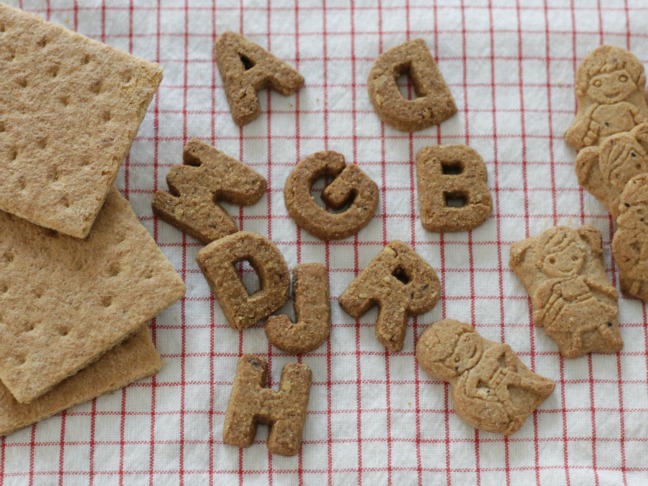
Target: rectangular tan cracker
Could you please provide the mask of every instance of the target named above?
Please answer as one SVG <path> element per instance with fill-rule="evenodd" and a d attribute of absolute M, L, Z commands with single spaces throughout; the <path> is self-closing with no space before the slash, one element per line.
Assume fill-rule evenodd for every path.
<path fill-rule="evenodd" d="M 0 211 L 0 345 L 0 379 L 20 403 L 28 403 L 46 392 L 59 382 L 83 368 L 140 328 L 142 324 L 184 295 L 185 284 L 139 221 L 128 202 L 113 187 L 89 237 L 82 240 L 56 233 Z"/>
<path fill-rule="evenodd" d="M 26 12 L 0 4 L 0 160 L 0 209 L 19 216 L 39 225 L 76 237 L 87 236 L 146 113 L 147 108 L 162 78 L 162 70 L 160 66 L 80 35 Z"/>
<path fill-rule="evenodd" d="M 127 385 L 132 382 L 156 373 L 161 368 L 161 360 L 152 342 L 148 329 L 145 325 L 139 332 L 104 355 L 100 359 L 58 385 L 48 393 L 28 404 L 21 404 L 16 401 L 7 388 L 0 384 L 0 436 L 8 435 L 14 431 L 32 424 L 66 409 Z"/>

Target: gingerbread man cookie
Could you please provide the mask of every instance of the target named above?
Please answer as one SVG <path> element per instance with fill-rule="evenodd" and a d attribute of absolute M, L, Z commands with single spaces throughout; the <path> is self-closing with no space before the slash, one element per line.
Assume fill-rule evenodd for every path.
<path fill-rule="evenodd" d="M 565 140 L 578 150 L 590 146 L 598 145 L 606 138 L 616 133 L 629 131 L 637 125 L 648 121 L 648 109 L 645 92 L 646 79 L 643 65 L 639 61 L 632 53 L 620 47 L 603 45 L 588 54 L 579 66 L 576 79 L 576 91 L 578 106 L 576 118 L 565 134 Z"/>
<path fill-rule="evenodd" d="M 619 208 L 620 213 L 617 219 L 618 228 L 614 235 L 612 246 L 613 253 L 620 272 L 620 286 L 623 291 L 644 301 L 648 301 L 648 174 L 642 174 L 634 177 L 628 182 L 621 196 Z"/>
<path fill-rule="evenodd" d="M 512 246 L 510 256 L 510 267 L 522 282 L 530 296 L 535 324 L 544 327 L 545 331 L 557 344 L 562 355 L 570 359 L 589 353 L 617 353 L 623 345 L 618 325 L 618 298 L 616 290 L 607 277 L 603 263 L 601 233 L 593 226 L 582 226 L 577 229 L 562 227 L 550 228 L 539 236 L 516 243 Z"/>
<path fill-rule="evenodd" d="M 597 147 L 586 147 L 578 153 L 576 161 L 576 171 L 580 185 L 589 192 L 616 218 L 619 212 L 619 198 L 627 182 L 636 175 L 648 172 L 648 123 L 642 123 L 628 132 L 619 133 L 611 136 L 605 140 Z"/>
<path fill-rule="evenodd" d="M 453 320 L 447 319 L 431 325 L 423 332 L 416 345 L 416 358 L 423 369 L 433 377 L 450 383 L 452 387 L 452 398 L 455 410 L 464 421 L 475 428 L 507 435 L 514 433 L 522 426 L 527 418 L 554 390 L 555 382 L 530 371 L 507 344 L 495 342 L 483 338 L 469 325 Z"/>

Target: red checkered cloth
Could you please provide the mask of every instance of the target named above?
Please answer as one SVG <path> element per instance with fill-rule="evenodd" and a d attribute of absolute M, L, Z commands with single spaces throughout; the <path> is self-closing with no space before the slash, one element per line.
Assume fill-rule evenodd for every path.
<path fill-rule="evenodd" d="M 157 375 L 4 438 L 0 448 L 0 485 L 47 484 L 358 484 L 647 484 L 648 400 L 648 331 L 645 305 L 636 300 L 620 298 L 621 331 L 626 345 L 621 353 L 562 360 L 555 344 L 531 324 L 528 295 L 508 268 L 509 245 L 554 225 L 591 223 L 603 231 L 606 266 L 614 284 L 619 276 L 609 254 L 613 223 L 599 203 L 578 187 L 574 169 L 575 152 L 561 138 L 575 114 L 574 75 L 580 59 L 603 42 L 630 48 L 643 62 L 648 61 L 645 0 L 361 0 L 164 0 L 15 0 L 10 2 L 99 40 L 163 64 L 164 79 L 117 181 L 119 186 L 187 284 L 187 297 L 152 321 L 153 336 L 167 366 Z M 271 237 L 292 267 L 301 262 L 321 262 L 330 270 L 333 326 L 329 342 L 299 359 L 269 346 L 260 324 L 241 333 L 229 328 L 194 260 L 201 244 L 151 215 L 152 192 L 166 188 L 165 176 L 171 165 L 180 163 L 183 143 L 195 136 L 254 167 L 268 179 L 269 195 L 250 208 L 227 207 L 241 228 Z M 415 341 L 429 323 L 447 316 L 473 324 L 485 338 L 508 342 L 530 368 L 557 381 L 557 389 L 517 433 L 508 438 L 474 430 L 456 417 L 446 384 L 426 376 L 414 360 Z M 267 430 L 261 425 L 254 445 L 244 451 L 222 444 L 223 419 L 239 355 L 252 352 L 267 357 L 274 388 L 285 363 L 303 361 L 313 370 L 313 383 L 301 454 L 291 458 L 269 455 L 265 445 Z M 322 242 L 299 230 L 287 215 L 281 190 L 293 165 L 314 151 L 336 150 L 361 166 L 380 186 L 380 207 L 373 221 L 355 237 L 337 242 Z M 357 322 L 341 311 L 336 298 L 389 240 L 403 239 L 434 266 L 442 282 L 443 298 L 434 310 L 410 321 L 402 353 L 387 353 L 374 337 L 375 309 Z M 381 51 L 418 37 L 426 40 L 456 100 L 460 113 L 440 126 L 410 134 L 383 125 L 371 108 L 365 83 L 373 61 Z M 470 144 L 486 161 L 495 207 L 493 217 L 473 232 L 441 235 L 424 232 L 417 215 L 414 158 L 420 147 L 442 143 Z M 237 30 L 298 68 L 306 78 L 306 87 L 295 96 L 261 93 L 262 117 L 241 129 L 233 123 L 211 51 L 217 34 Z M 292 314 L 291 301 L 283 309 Z"/>

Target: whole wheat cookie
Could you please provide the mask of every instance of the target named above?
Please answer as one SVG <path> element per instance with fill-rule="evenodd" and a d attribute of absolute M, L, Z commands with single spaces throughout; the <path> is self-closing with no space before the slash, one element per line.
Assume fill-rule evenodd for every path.
<path fill-rule="evenodd" d="M 440 146 L 425 147 L 418 152 L 416 161 L 418 198 L 421 221 L 424 228 L 429 231 L 440 232 L 468 231 L 481 225 L 491 214 L 493 209 L 491 196 L 487 183 L 487 171 L 483 160 L 477 152 L 471 148 L 463 145 Z"/>
<path fill-rule="evenodd" d="M 450 383 L 452 387 L 452 398 L 455 410 L 461 419 L 470 425 L 481 430 L 509 435 L 520 429 L 529 415 L 553 392 L 555 385 L 553 381 L 529 370 L 507 344 L 484 339 L 470 325 L 449 319 L 430 325 L 419 338 L 416 348 L 416 358 L 423 369 L 433 377 Z"/>
<path fill-rule="evenodd" d="M 330 309 L 328 276 L 325 267 L 320 264 L 300 264 L 293 270 L 293 284 L 295 319 L 295 323 L 291 322 L 289 317 L 285 315 L 273 316 L 269 317 L 265 326 L 265 332 L 269 342 L 278 348 L 286 352 L 296 354 L 304 354 L 317 348 L 329 337 L 330 327 Z"/>
<path fill-rule="evenodd" d="M 377 210 L 379 198 L 377 185 L 355 164 L 346 165 L 343 155 L 332 151 L 322 151 L 310 155 L 296 165 L 287 179 L 284 190 L 284 200 L 288 212 L 296 224 L 312 235 L 323 240 L 339 240 L 356 234 L 369 223 Z M 348 206 L 343 212 L 331 213 L 316 203 L 311 193 L 312 186 L 318 179 L 325 176 L 335 177 L 334 181 L 325 188 L 321 195 L 324 202 L 336 210 Z"/>
<path fill-rule="evenodd" d="M 199 251 L 196 260 L 211 289 L 218 299 L 221 308 L 231 327 L 240 331 L 267 317 L 284 304 L 288 297 L 290 282 L 288 267 L 278 248 L 267 238 L 251 232 L 238 232 L 213 242 Z M 248 261 L 256 272 L 260 282 L 260 289 L 252 295 L 249 295 L 235 267 L 236 262 Z"/>
<path fill-rule="evenodd" d="M 266 388 L 267 378 L 267 362 L 262 357 L 251 355 L 244 355 L 239 360 L 235 377 L 224 420 L 223 439 L 225 444 L 248 448 L 253 443 L 258 423 L 271 425 L 267 443 L 268 450 L 272 453 L 287 456 L 296 455 L 300 449 L 309 398 L 311 383 L 311 372 L 307 365 L 292 362 L 283 367 L 279 392 Z"/>
<path fill-rule="evenodd" d="M 648 302 L 648 174 L 642 174 L 634 177 L 628 182 L 620 198 L 619 213 L 617 220 L 617 230 L 614 235 L 612 246 L 613 254 L 619 268 L 620 276 L 620 284 L 622 291 Z"/>
<path fill-rule="evenodd" d="M 438 124 L 454 115 L 457 111 L 453 97 L 423 39 L 415 39 L 382 53 L 375 61 L 369 74 L 368 83 L 369 98 L 377 114 L 383 122 L 403 131 L 416 131 Z M 409 100 L 402 96 L 397 85 L 397 78 L 403 74 L 409 74 L 418 98 Z"/>
<path fill-rule="evenodd" d="M 237 125 L 242 126 L 257 118 L 261 112 L 257 92 L 268 87 L 284 95 L 289 95 L 301 89 L 304 84 L 304 77 L 293 68 L 264 49 L 240 35 L 232 32 L 226 32 L 217 39 L 214 51 L 233 119 Z"/>
<path fill-rule="evenodd" d="M 578 68 L 576 79 L 576 91 L 578 106 L 576 118 L 565 134 L 565 140 L 576 149 L 597 145 L 606 138 L 616 133 L 630 131 L 637 125 L 648 121 L 648 107 L 645 96 L 646 79 L 643 65 L 632 53 L 620 47 L 603 45 L 588 54 Z"/>
<path fill-rule="evenodd" d="M 619 198 L 627 182 L 636 175 L 648 172 L 648 123 L 642 123 L 634 128 L 629 132 L 618 133 L 607 138 L 598 147 L 586 147 L 578 153 L 576 161 L 576 168 L 579 184 L 589 192 L 617 219 L 619 212 Z"/>
<path fill-rule="evenodd" d="M 221 200 L 240 205 L 250 205 L 256 203 L 266 191 L 267 183 L 264 177 L 242 163 L 230 157 L 198 139 L 191 139 L 184 148 L 182 165 L 175 165 L 166 176 L 170 192 L 156 192 L 152 204 L 153 212 L 160 218 L 206 244 L 238 231 L 236 223 L 217 203 Z"/>
<path fill-rule="evenodd" d="M 339 302 L 342 308 L 353 317 L 359 318 L 375 305 L 380 307 L 376 328 L 377 340 L 382 343 L 388 351 L 399 351 L 403 348 L 408 316 L 421 314 L 430 310 L 436 305 L 440 295 L 440 283 L 434 269 L 410 247 L 401 241 L 392 241 L 384 249 L 360 274 L 348 287 L 340 297 Z"/>
<path fill-rule="evenodd" d="M 511 249 L 509 266 L 519 278 L 530 296 L 533 309 L 533 318 L 537 326 L 543 326 L 547 335 L 555 341 L 562 355 L 569 359 L 589 353 L 617 353 L 623 345 L 618 325 L 618 298 L 616 290 L 607 277 L 603 263 L 601 233 L 593 226 L 582 226 L 576 229 L 561 226 L 548 229 L 540 235 L 514 244 Z"/>

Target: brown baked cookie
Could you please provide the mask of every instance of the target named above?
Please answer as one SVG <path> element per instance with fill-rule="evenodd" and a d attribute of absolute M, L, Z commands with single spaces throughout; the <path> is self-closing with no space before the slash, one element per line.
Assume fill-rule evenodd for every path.
<path fill-rule="evenodd" d="M 289 363 L 283 368 L 279 392 L 266 388 L 267 380 L 267 362 L 260 356 L 244 355 L 239 360 L 235 377 L 224 421 L 223 438 L 225 444 L 248 448 L 253 443 L 258 423 L 271 425 L 267 446 L 270 453 L 290 456 L 297 454 L 301 444 L 311 385 L 311 371 L 305 364 Z"/>
<path fill-rule="evenodd" d="M 622 291 L 643 300 L 648 302 L 648 174 L 642 174 L 634 177 L 627 183 L 620 199 L 619 214 L 617 221 L 618 228 L 614 235 L 612 246 L 613 254 L 619 268 L 620 276 L 620 284 Z"/>
<path fill-rule="evenodd" d="M 632 53 L 620 47 L 603 45 L 588 54 L 579 66 L 576 79 L 576 91 L 578 106 L 576 118 L 565 134 L 565 141 L 578 150 L 590 146 L 599 145 L 605 138 L 617 133 L 629 131 L 639 124 L 648 121 L 648 107 L 645 96 L 646 79 L 643 65 Z"/>
<path fill-rule="evenodd" d="M 507 344 L 484 339 L 469 325 L 450 319 L 446 319 L 430 325 L 419 338 L 416 348 L 416 358 L 423 369 L 433 377 L 450 383 L 452 387 L 452 397 L 455 410 L 461 419 L 470 425 L 481 430 L 509 435 L 520 429 L 529 415 L 553 392 L 555 385 L 553 381 L 529 370 Z"/>
<path fill-rule="evenodd" d="M 349 286 L 339 298 L 340 305 L 351 316 L 359 318 L 375 305 L 380 307 L 376 328 L 377 340 L 382 343 L 388 351 L 398 351 L 402 350 L 409 314 L 417 315 L 431 310 L 436 304 L 440 295 L 440 283 L 434 269 L 410 247 L 401 241 L 392 241 L 360 274 Z"/>
<path fill-rule="evenodd" d="M 265 332 L 269 342 L 278 348 L 288 353 L 301 354 L 314 350 L 326 340 L 330 331 L 330 311 L 328 275 L 324 266 L 320 264 L 300 264 L 293 270 L 293 285 L 295 317 L 296 322 L 292 323 L 287 315 L 269 316 L 265 326 Z"/>
<path fill-rule="evenodd" d="M 156 192 L 152 204 L 153 212 L 162 219 L 205 244 L 238 231 L 236 223 L 217 203 L 221 200 L 240 205 L 250 205 L 256 203 L 265 193 L 267 185 L 265 178 L 247 166 L 197 139 L 191 139 L 184 148 L 183 165 L 175 165 L 166 177 L 170 192 Z"/>
<path fill-rule="evenodd" d="M 301 74 L 287 64 L 256 44 L 238 34 L 231 32 L 225 32 L 218 39 L 215 45 L 215 57 L 223 82 L 224 88 L 235 123 L 240 126 L 244 125 L 258 117 L 261 112 L 257 92 L 268 87 L 284 95 L 289 95 L 301 89 L 304 84 L 304 79 Z"/>
<path fill-rule="evenodd" d="M 565 227 L 553 227 L 538 236 L 514 244 L 511 249 L 509 266 L 519 278 L 531 297 L 534 320 L 537 326 L 543 326 L 547 335 L 555 341 L 563 357 L 572 358 L 589 353 L 617 353 L 623 345 L 618 325 L 618 297 L 606 274 L 602 257 L 602 244 L 600 231 L 591 226 L 582 226 L 577 229 Z"/>
<path fill-rule="evenodd" d="M 456 113 L 457 109 L 451 93 L 425 43 L 422 39 L 416 39 L 391 49 L 381 54 L 375 61 L 369 74 L 368 83 L 369 96 L 376 112 L 382 121 L 402 131 L 416 131 L 441 123 Z M 397 78 L 403 74 L 409 74 L 418 98 L 409 100 L 402 96 L 397 85 Z"/>
<path fill-rule="evenodd" d="M 231 327 L 240 331 L 267 317 L 284 304 L 288 296 L 290 284 L 288 267 L 277 247 L 267 238 L 251 232 L 238 232 L 213 242 L 198 252 L 196 260 L 212 291 L 217 297 L 222 310 Z M 236 270 L 235 263 L 247 260 L 256 272 L 260 282 L 260 289 L 252 295 L 249 295 Z"/>
<path fill-rule="evenodd" d="M 492 213 L 492 201 L 487 182 L 487 173 L 483 158 L 472 148 L 462 145 L 439 146 L 425 147 L 418 152 L 416 161 L 417 175 L 417 186 L 420 215 L 423 227 L 428 231 L 439 232 L 468 231 L 481 225 Z"/>
<path fill-rule="evenodd" d="M 323 240 L 339 240 L 356 234 L 370 222 L 378 207 L 378 186 L 355 164 L 345 165 L 344 155 L 331 151 L 322 151 L 310 155 L 296 165 L 287 179 L 284 190 L 284 201 L 289 214 L 296 224 L 312 235 Z M 335 177 L 334 181 L 326 187 L 322 193 L 322 200 L 334 209 L 341 209 L 348 205 L 344 211 L 337 213 L 331 213 L 317 204 L 311 194 L 311 189 L 316 180 L 324 176 Z"/>
<path fill-rule="evenodd" d="M 648 172 L 648 123 L 642 123 L 630 131 L 615 134 L 606 139 L 597 147 L 588 147 L 583 149 L 578 153 L 576 161 L 576 171 L 580 185 L 593 195 L 616 219 L 619 213 L 619 198 L 627 182 L 636 175 Z"/>

